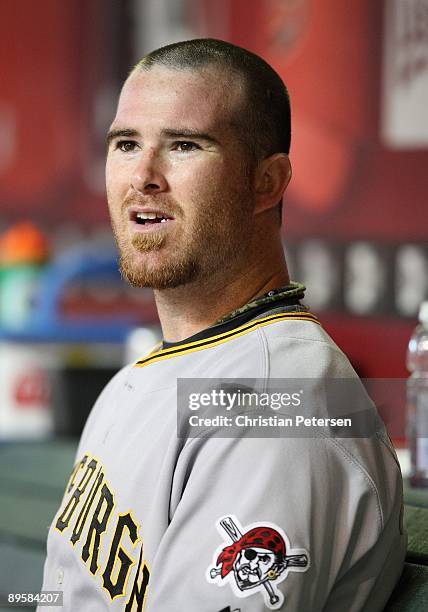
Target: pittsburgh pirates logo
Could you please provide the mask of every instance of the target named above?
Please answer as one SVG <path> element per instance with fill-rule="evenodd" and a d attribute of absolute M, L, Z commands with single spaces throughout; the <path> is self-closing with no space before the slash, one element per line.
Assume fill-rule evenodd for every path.
<path fill-rule="evenodd" d="M 263 595 L 267 607 L 274 610 L 282 606 L 284 602 L 284 595 L 275 587 L 287 577 L 289 571 L 306 571 L 309 566 L 309 559 L 307 551 L 303 549 L 291 549 L 287 536 L 280 528 L 269 523 L 251 524 L 244 531 L 236 518 L 228 516 L 220 519 L 217 524 L 217 528 L 223 536 L 223 529 L 232 540 L 231 544 L 224 543 L 217 551 L 214 557 L 214 567 L 210 566 L 207 572 L 207 580 L 221 586 L 228 583 L 239 598 L 249 596 L 258 592 Z"/>

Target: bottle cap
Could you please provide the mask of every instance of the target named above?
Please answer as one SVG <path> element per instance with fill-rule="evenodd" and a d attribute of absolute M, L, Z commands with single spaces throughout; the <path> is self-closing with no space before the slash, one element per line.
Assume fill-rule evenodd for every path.
<path fill-rule="evenodd" d="M 3 234 L 0 238 L 0 266 L 8 266 L 22 264 L 42 263 L 48 260 L 49 252 L 48 242 L 45 236 L 30 222 L 24 221 L 14 225 Z"/>
<path fill-rule="evenodd" d="M 428 324 L 428 301 L 425 301 L 421 303 L 419 311 L 419 321 L 424 324 Z"/>

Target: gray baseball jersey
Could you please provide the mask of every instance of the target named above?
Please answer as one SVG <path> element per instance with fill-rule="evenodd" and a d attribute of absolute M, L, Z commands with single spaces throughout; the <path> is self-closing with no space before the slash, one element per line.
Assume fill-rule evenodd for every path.
<path fill-rule="evenodd" d="M 48 540 L 43 589 L 64 591 L 64 612 L 112 610 L 130 612 L 210 612 L 280 610 L 288 612 L 374 612 L 382 610 L 400 574 L 406 549 L 406 537 L 401 528 L 402 496 L 401 474 L 394 453 L 382 424 L 369 437 L 339 438 L 326 435 L 311 437 L 218 437 L 208 434 L 190 438 L 177 438 L 177 378 L 232 378 L 259 380 L 282 378 L 357 378 L 347 360 L 310 313 L 278 307 L 242 324 L 239 317 L 226 328 L 211 328 L 205 336 L 164 348 L 119 372 L 102 392 L 88 420 L 79 445 L 76 462 L 59 509 L 51 525 Z"/>

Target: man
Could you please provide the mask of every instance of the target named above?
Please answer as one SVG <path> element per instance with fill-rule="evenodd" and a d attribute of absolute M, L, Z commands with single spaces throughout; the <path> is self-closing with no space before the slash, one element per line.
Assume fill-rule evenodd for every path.
<path fill-rule="evenodd" d="M 164 338 L 162 346 L 117 374 L 101 394 L 87 422 L 64 499 L 50 529 L 43 588 L 64 591 L 64 610 L 84 611 L 110 610 L 176 612 L 260 611 L 265 610 L 348 612 L 382 610 L 401 571 L 407 541 L 401 529 L 402 487 L 399 467 L 382 424 L 367 437 L 336 438 L 328 427 L 310 437 L 255 436 L 251 424 L 237 433 L 238 418 L 249 417 L 245 402 L 238 410 L 233 434 L 227 437 L 227 413 L 217 429 L 204 420 L 195 436 L 185 409 L 181 410 L 177 428 L 177 379 L 194 379 L 193 384 L 210 376 L 220 399 L 238 397 L 218 389 L 218 380 L 252 381 L 249 388 L 266 389 L 274 379 L 312 379 L 318 391 L 328 379 L 357 379 L 347 360 L 300 301 L 305 288 L 289 280 L 280 235 L 281 200 L 290 178 L 290 115 L 287 91 L 279 76 L 261 58 L 230 44 L 213 40 L 193 40 L 164 47 L 142 58 L 123 86 L 114 123 L 109 130 L 106 175 L 109 207 L 124 277 L 135 286 L 153 286 Z M 291 395 L 281 416 L 296 416 L 304 389 Z M 311 416 L 319 414 L 320 392 L 308 403 Z M 191 393 L 206 407 L 206 395 Z"/>

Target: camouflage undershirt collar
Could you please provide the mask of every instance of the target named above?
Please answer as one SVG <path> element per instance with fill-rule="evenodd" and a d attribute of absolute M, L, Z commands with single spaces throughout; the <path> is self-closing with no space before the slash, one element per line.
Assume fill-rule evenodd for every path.
<path fill-rule="evenodd" d="M 303 284 L 295 282 L 291 282 L 285 286 L 274 289 L 261 296 L 239 308 L 234 310 L 216 321 L 214 325 L 220 324 L 225 322 L 254 308 L 257 308 L 266 304 L 272 303 L 289 298 L 297 299 L 298 300 L 303 298 L 306 287 Z"/>

